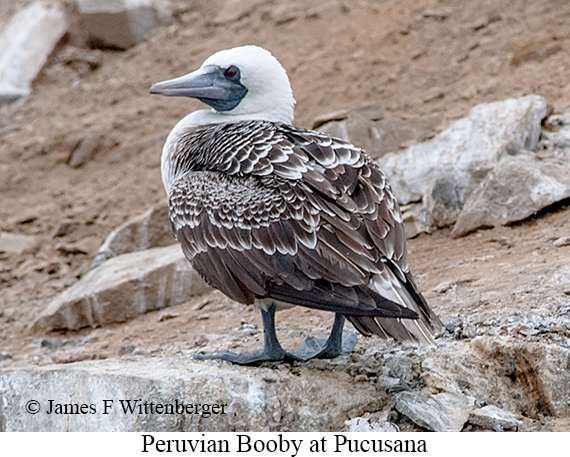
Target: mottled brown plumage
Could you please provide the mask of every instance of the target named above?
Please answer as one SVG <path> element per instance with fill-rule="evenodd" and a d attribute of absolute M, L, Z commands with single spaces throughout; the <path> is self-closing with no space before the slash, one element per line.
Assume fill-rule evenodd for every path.
<path fill-rule="evenodd" d="M 322 133 L 265 121 L 246 121 L 235 123 L 213 124 L 190 128 L 181 132 L 174 142 L 176 146 L 171 158 L 174 177 L 170 195 L 171 220 L 176 236 L 194 267 L 208 283 L 236 301 L 252 305 L 256 298 L 269 298 L 287 303 L 344 314 L 362 334 L 430 343 L 435 316 L 419 293 L 408 268 L 405 236 L 398 206 L 389 186 L 377 166 L 363 150 Z M 384 289 L 397 291 L 400 301 L 381 293 Z"/>

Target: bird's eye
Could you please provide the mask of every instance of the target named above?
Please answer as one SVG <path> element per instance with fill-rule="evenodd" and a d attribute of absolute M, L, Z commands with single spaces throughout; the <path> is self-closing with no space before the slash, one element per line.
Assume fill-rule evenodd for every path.
<path fill-rule="evenodd" d="M 239 78 L 239 72 L 238 68 L 232 65 L 225 70 L 225 76 L 227 79 L 234 80 Z"/>

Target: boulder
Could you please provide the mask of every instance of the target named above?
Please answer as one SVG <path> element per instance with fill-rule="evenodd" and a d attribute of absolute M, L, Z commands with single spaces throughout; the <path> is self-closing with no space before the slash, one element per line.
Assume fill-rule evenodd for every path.
<path fill-rule="evenodd" d="M 509 430 L 517 431 L 521 430 L 523 425 L 522 421 L 518 420 L 512 412 L 501 409 L 493 405 L 487 405 L 482 408 L 472 411 L 469 417 L 469 423 L 487 430 L 491 430 L 499 432 Z"/>
<path fill-rule="evenodd" d="M 402 392 L 395 395 L 396 409 L 402 414 L 406 416 L 413 422 L 425 429 L 438 432 L 451 431 L 461 431 L 468 419 L 471 412 L 474 408 L 474 398 L 456 393 L 439 393 L 434 395 L 422 392 Z"/>
<path fill-rule="evenodd" d="M 546 100 L 536 95 L 475 106 L 468 116 L 455 122 L 432 140 L 412 147 L 401 153 L 389 153 L 377 160 L 401 204 L 413 203 L 414 210 L 408 222 L 409 237 L 421 232 L 429 232 L 435 228 L 453 226 L 453 236 L 461 236 L 483 227 L 493 227 L 523 220 L 554 204 L 570 197 L 570 168 L 568 159 L 570 155 L 570 110 L 552 115 L 542 123 L 547 112 Z"/>
<path fill-rule="evenodd" d="M 80 21 L 92 47 L 101 48 L 127 49 L 143 42 L 154 29 L 170 17 L 170 13 L 161 5 L 154 0 L 76 0 Z"/>
<path fill-rule="evenodd" d="M 374 385 L 367 383 L 353 384 L 349 373 L 309 370 L 302 366 L 295 372 L 284 365 L 273 368 L 240 367 L 220 362 L 193 361 L 190 355 L 166 357 L 147 357 L 130 355 L 121 358 L 6 370 L 0 371 L 0 431 L 128 431 L 132 432 L 185 431 L 199 432 L 234 431 L 321 431 L 342 430 L 346 419 L 354 414 L 362 414 L 370 404 L 370 399 L 378 396 Z M 144 403 L 152 403 L 159 408 L 169 405 L 184 407 L 184 413 L 165 413 L 166 409 L 144 409 Z M 46 413 L 51 408 L 84 408 L 85 414 L 62 414 Z M 30 406 L 40 410 L 38 414 L 25 413 L 31 399 L 39 403 Z M 136 408 L 132 414 L 122 408 L 130 406 Z"/>
<path fill-rule="evenodd" d="M 43 331 L 102 326 L 126 320 L 149 311 L 183 303 L 191 297 L 202 293 L 209 289 L 192 269 L 183 254 L 179 245 L 175 244 L 170 246 L 121 255 L 113 258 L 86 273 L 79 281 L 52 300 L 31 325 L 32 331 Z"/>
<path fill-rule="evenodd" d="M 158 247 L 162 247 L 170 245 L 175 241 L 169 220 L 168 212 L 169 212 L 167 199 L 163 199 L 152 208 L 148 210 L 144 213 L 128 220 L 109 234 L 104 242 L 98 250 L 91 267 L 98 266 L 106 260 L 112 257 L 123 254 Z"/>
<path fill-rule="evenodd" d="M 466 200 L 475 187 L 503 156 L 516 154 L 523 149 L 532 151 L 536 148 L 541 132 L 541 122 L 546 114 L 546 99 L 537 95 L 531 95 L 521 98 L 477 105 L 467 117 L 456 121 L 432 140 L 413 146 L 401 153 L 389 153 L 379 159 L 378 163 L 390 182 L 397 198 L 403 204 L 420 201 L 433 187 L 438 179 L 452 179 L 458 175 L 462 176 L 458 186 L 455 190 L 459 199 Z"/>
<path fill-rule="evenodd" d="M 0 36 L 0 105 L 8 104 L 28 96 L 31 92 L 32 82 L 43 68 L 58 42 L 67 31 L 68 25 L 63 10 L 57 6 L 48 6 L 35 1 L 15 14 Z"/>
<path fill-rule="evenodd" d="M 570 167 L 567 166 L 570 154 L 556 157 L 547 161 L 541 160 L 530 154 L 516 156 L 503 158 L 478 186 L 469 198 L 462 210 L 452 231 L 452 235 L 456 237 L 464 235 L 482 227 L 492 227 L 503 225 L 522 220 L 555 203 L 570 197 Z"/>
<path fill-rule="evenodd" d="M 7 359 L 0 371 L 0 430 L 6 431 L 221 431 L 393 431 L 397 428 L 404 430 L 461 430 L 498 424 L 505 429 L 517 423 L 508 414 L 477 406 L 498 404 L 525 420 L 525 431 L 539 427 L 545 416 L 563 420 L 570 414 L 568 395 L 570 387 L 569 348 L 559 341 L 551 342 L 543 335 L 537 343 L 515 336 L 489 336 L 458 340 L 448 337 L 438 339 L 438 348 L 417 347 L 381 341 L 375 338 L 360 339 L 353 355 L 329 360 L 316 360 L 300 364 L 277 363 L 262 367 L 242 367 L 219 361 L 197 361 L 192 359 L 193 353 L 226 347 L 233 338 L 225 334 L 210 336 L 204 346 L 178 344 L 168 350 L 140 350 L 126 345 L 121 357 L 56 364 L 37 353 L 28 361 Z M 226 405 L 224 414 L 205 415 L 203 408 L 181 414 L 163 414 L 149 409 L 126 414 L 121 407 L 138 399 L 139 403 L 201 405 Z M 58 344 L 59 337 L 42 341 L 43 351 L 59 355 L 56 360 L 76 360 L 80 353 L 77 344 Z M 88 414 L 46 414 L 50 399 L 61 408 L 87 408 Z M 30 400 L 36 400 L 41 412 L 34 415 L 27 413 L 25 407 Z M 241 338 L 259 346 L 259 335 L 247 337 L 243 334 Z M 80 348 L 89 349 L 88 338 L 81 338 Z M 104 400 L 112 400 L 108 414 L 104 414 Z"/>

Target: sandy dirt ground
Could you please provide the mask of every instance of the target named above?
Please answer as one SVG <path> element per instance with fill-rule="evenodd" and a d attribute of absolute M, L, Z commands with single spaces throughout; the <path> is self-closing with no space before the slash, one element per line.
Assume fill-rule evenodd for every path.
<path fill-rule="evenodd" d="M 20 255 L 0 254 L 0 367 L 104 358 L 129 353 L 167 354 L 189 349 L 216 351 L 229 335 L 234 349 L 258 347 L 262 340 L 260 316 L 214 292 L 177 307 L 151 313 L 122 324 L 71 333 L 31 334 L 27 327 L 47 302 L 87 272 L 96 250 L 110 231 L 132 216 L 138 215 L 164 197 L 160 174 L 160 149 L 170 129 L 182 116 L 201 106 L 197 101 L 149 96 L 151 83 L 187 73 L 215 51 L 241 44 L 258 44 L 271 50 L 288 70 L 297 102 L 295 124 L 310 128 L 316 115 L 378 101 L 385 105 L 387 118 L 412 118 L 429 113 L 442 112 L 446 123 L 467 114 L 475 104 L 534 93 L 544 96 L 556 112 L 570 105 L 570 27 L 570 3 L 565 0 L 451 0 L 321 1 L 247 1 L 242 8 L 224 9 L 222 0 L 204 2 L 173 0 L 174 21 L 156 30 L 146 42 L 125 52 L 93 50 L 80 47 L 80 33 L 71 33 L 34 84 L 34 92 L 23 104 L 0 108 L 0 229 L 40 237 L 38 248 Z M 570 246 L 557 247 L 552 241 L 570 234 L 570 209 L 564 204 L 515 226 L 483 231 L 454 240 L 447 229 L 409 240 L 411 267 L 429 302 L 444 321 L 459 315 L 465 316 L 474 334 L 511 334 L 517 337 L 555 340 L 569 337 L 566 327 L 540 334 L 527 330 L 530 317 L 551 316 L 570 304 Z M 278 330 L 285 346 L 292 346 L 308 333 L 325 335 L 333 316 L 299 308 L 278 315 Z M 95 156 L 79 167 L 69 166 L 70 152 L 85 137 L 97 145 Z M 512 325 L 499 320 L 501 316 L 518 316 Z"/>

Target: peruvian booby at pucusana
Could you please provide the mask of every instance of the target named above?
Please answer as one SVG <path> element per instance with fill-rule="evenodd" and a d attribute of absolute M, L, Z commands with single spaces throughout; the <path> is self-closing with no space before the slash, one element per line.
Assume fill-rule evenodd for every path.
<path fill-rule="evenodd" d="M 346 317 L 361 334 L 433 345 L 433 335 L 441 324 L 420 293 L 409 270 L 405 235 L 398 204 L 381 171 L 364 150 L 323 133 L 291 126 L 295 102 L 286 72 L 271 52 L 256 46 L 244 46 L 218 52 L 207 59 L 197 71 L 152 86 L 149 93 L 197 98 L 213 109 L 195 111 L 180 120 L 170 133 L 163 148 L 161 164 L 162 178 L 168 196 L 173 230 L 193 268 L 212 286 L 234 300 L 260 309 L 264 328 L 264 350 L 253 354 L 238 354 L 227 351 L 197 357 L 228 360 L 240 364 L 254 364 L 266 361 L 330 358 L 351 352 L 356 340 L 355 334 L 342 337 Z M 281 347 L 275 332 L 275 311 L 296 305 L 335 312 L 334 324 L 328 339 L 307 338 L 295 352 L 287 352 Z"/>

